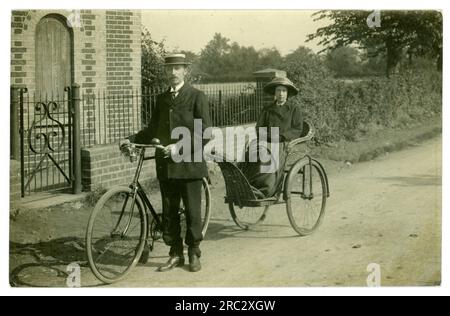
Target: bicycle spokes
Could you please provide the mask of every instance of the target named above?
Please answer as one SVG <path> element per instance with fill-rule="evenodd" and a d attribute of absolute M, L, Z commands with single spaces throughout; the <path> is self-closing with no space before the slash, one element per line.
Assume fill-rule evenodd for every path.
<path fill-rule="evenodd" d="M 95 219 L 93 220 L 90 240 L 92 261 L 99 274 L 106 279 L 114 279 L 124 274 L 135 262 L 143 248 L 142 243 L 145 242 L 146 226 L 146 222 L 142 206 L 136 203 L 136 196 L 132 191 L 128 192 L 115 192 L 96 207 Z"/>
<path fill-rule="evenodd" d="M 307 235 L 313 232 L 321 223 L 323 217 L 327 195 L 325 176 L 320 167 L 313 159 L 308 159 L 299 162 L 298 171 L 290 174 L 287 186 L 287 193 L 289 197 L 287 201 L 287 209 L 290 222 L 294 229 L 301 235 Z"/>

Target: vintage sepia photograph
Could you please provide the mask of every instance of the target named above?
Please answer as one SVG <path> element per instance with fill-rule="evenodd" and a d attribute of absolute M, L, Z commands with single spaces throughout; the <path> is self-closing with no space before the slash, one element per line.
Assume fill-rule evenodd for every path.
<path fill-rule="evenodd" d="M 442 247 L 442 190 L 443 12 L 428 10 L 228 10 L 23 9 L 10 11 L 10 132 L 9 287 L 14 288 L 184 288 L 431 287 L 441 287 Z"/>

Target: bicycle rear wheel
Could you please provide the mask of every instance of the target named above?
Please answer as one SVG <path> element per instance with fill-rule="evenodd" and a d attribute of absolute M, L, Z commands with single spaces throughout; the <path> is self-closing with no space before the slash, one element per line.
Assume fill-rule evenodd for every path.
<path fill-rule="evenodd" d="M 209 184 L 207 179 L 203 177 L 203 188 L 201 200 L 201 205 L 202 227 L 202 231 L 203 237 L 205 237 L 209 224 L 211 217 L 211 194 Z"/>
<path fill-rule="evenodd" d="M 201 196 L 201 210 L 202 228 L 202 232 L 203 238 L 205 237 L 209 224 L 211 216 L 211 194 L 209 184 L 207 179 L 203 177 L 202 182 L 203 189 Z M 182 236 L 185 236 L 187 227 L 186 219 L 185 208 L 183 201 L 181 201 L 180 214 L 180 220 L 182 227 Z"/>
<path fill-rule="evenodd" d="M 206 178 L 202 178 L 202 183 L 203 189 L 201 195 L 201 209 L 202 229 L 202 233 L 204 239 L 210 222 L 211 216 L 211 193 L 208 181 Z M 183 237 L 186 235 L 187 227 L 185 208 L 183 201 L 181 201 L 179 215 L 180 215 L 181 235 Z M 150 232 L 153 239 L 157 240 L 161 239 L 163 234 L 162 227 L 158 227 L 158 226 L 153 218 L 150 225 Z M 152 204 L 157 205 L 156 210 L 162 210 L 161 200 L 154 204 L 155 200 L 152 200 Z M 160 221 L 162 222 L 162 213 L 158 212 L 158 216 L 160 217 Z"/>
<path fill-rule="evenodd" d="M 137 263 L 144 249 L 147 233 L 147 219 L 142 202 L 138 195 L 134 195 L 133 191 L 129 188 L 125 187 L 117 187 L 110 190 L 103 195 L 97 203 L 90 217 L 86 235 L 86 248 L 88 260 L 91 270 L 98 279 L 105 283 L 110 284 L 118 281 L 124 278 Z"/>

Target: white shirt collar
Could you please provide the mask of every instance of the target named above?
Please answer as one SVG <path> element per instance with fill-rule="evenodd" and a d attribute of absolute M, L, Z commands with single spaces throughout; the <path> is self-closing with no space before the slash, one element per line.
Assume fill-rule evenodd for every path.
<path fill-rule="evenodd" d="M 171 85 L 170 90 L 170 92 L 173 92 L 178 93 L 179 91 L 184 85 L 185 84 L 184 81 L 182 82 L 175 87 L 175 90 Z"/>

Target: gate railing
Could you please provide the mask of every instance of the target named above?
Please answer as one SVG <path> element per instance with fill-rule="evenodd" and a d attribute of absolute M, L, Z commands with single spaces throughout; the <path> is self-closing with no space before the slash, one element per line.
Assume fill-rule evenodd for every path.
<path fill-rule="evenodd" d="M 162 89 L 142 87 L 142 90 L 131 90 L 118 95 L 109 95 L 105 92 L 99 92 L 81 95 L 81 138 L 83 147 L 88 147 L 114 143 L 132 134 L 137 132 L 149 123 L 154 108 L 156 104 L 157 96 L 167 89 Z M 204 92 L 208 98 L 210 114 L 214 126 L 220 127 L 240 125 L 256 122 L 263 105 L 263 93 L 261 88 L 254 83 L 237 83 L 233 84 L 217 84 L 193 85 Z"/>
<path fill-rule="evenodd" d="M 63 96 L 41 96 L 34 93 L 31 96 L 25 86 L 11 86 L 11 158 L 21 161 L 21 197 L 37 192 L 70 189 L 73 194 L 81 193 L 81 157 L 80 134 L 80 109 L 79 86 L 75 84 L 66 88 Z"/>

